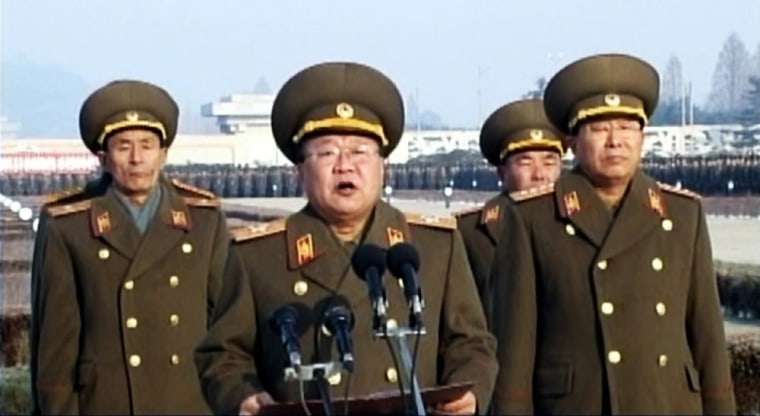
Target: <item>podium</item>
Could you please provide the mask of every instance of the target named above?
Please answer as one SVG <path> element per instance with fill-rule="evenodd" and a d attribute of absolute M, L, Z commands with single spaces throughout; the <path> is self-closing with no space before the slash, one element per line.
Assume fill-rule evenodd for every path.
<path fill-rule="evenodd" d="M 381 414 L 406 414 L 408 410 L 405 406 L 405 398 L 400 395 L 400 391 L 396 389 L 375 393 L 368 395 L 348 398 L 348 415 Z M 421 389 L 422 400 L 428 408 L 440 403 L 456 400 L 472 389 L 474 383 L 459 383 L 450 385 Z M 265 416 L 304 415 L 304 405 L 299 402 L 289 402 L 285 403 L 279 403 L 262 407 L 259 414 Z M 324 415 L 324 409 L 320 400 L 307 400 L 306 405 L 312 415 Z M 333 401 L 337 415 L 343 415 L 346 408 L 346 401 L 342 398 L 335 397 Z M 406 401 L 413 400 L 407 393 Z"/>

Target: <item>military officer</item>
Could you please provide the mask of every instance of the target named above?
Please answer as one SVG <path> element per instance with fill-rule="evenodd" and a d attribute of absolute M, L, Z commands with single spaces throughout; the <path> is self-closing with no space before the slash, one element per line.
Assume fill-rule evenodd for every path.
<path fill-rule="evenodd" d="M 498 332 L 500 371 L 493 399 L 497 413 L 578 414 L 734 414 L 735 410 L 730 371 L 712 261 L 711 246 L 703 209 L 696 194 L 658 183 L 638 170 L 644 137 L 643 128 L 656 107 L 659 91 L 659 75 L 650 64 L 629 55 L 610 54 L 587 57 L 562 68 L 549 82 L 544 97 L 545 110 L 553 125 L 568 136 L 568 143 L 577 161 L 573 170 L 536 192 L 520 191 L 512 194 L 524 225 L 503 231 L 521 258 L 498 257 L 495 267 L 499 269 L 496 292 L 504 300 L 496 306 L 503 319 Z"/>
<path fill-rule="evenodd" d="M 550 122 L 546 116 L 541 99 L 529 99 L 509 103 L 499 108 L 488 117 L 483 125 L 480 135 L 480 145 L 481 153 L 491 165 L 496 166 L 503 187 L 503 191 L 478 208 L 456 213 L 459 228 L 463 237 L 469 260 L 487 318 L 490 322 L 491 287 L 490 278 L 491 266 L 502 224 L 501 218 L 505 205 L 509 203 L 509 193 L 523 190 L 554 182 L 559 177 L 561 170 L 561 157 L 564 152 L 562 135 Z M 508 246 L 503 249 L 508 253 Z"/>
<path fill-rule="evenodd" d="M 266 402 L 299 401 L 298 384 L 283 382 L 283 351 L 278 334 L 269 327 L 269 318 L 278 307 L 290 303 L 301 303 L 309 308 L 341 296 L 347 299 L 356 318 L 353 340 L 356 366 L 349 384 L 351 395 L 363 395 L 395 388 L 400 375 L 386 343 L 371 334 L 372 313 L 365 283 L 358 278 L 349 261 L 355 246 L 367 242 L 386 248 L 402 241 L 411 242 L 418 249 L 422 264 L 419 277 L 425 303 L 424 322 L 429 331 L 421 337 L 416 373 L 421 387 L 473 381 L 474 388 L 451 402 L 432 404 L 439 411 L 464 414 L 487 408 L 497 367 L 494 355 L 495 339 L 488 333 L 462 243 L 453 218 L 436 218 L 402 213 L 380 200 L 384 160 L 398 144 L 403 130 L 403 102 L 393 81 L 373 68 L 355 63 L 327 62 L 307 68 L 293 76 L 278 93 L 271 116 L 274 137 L 282 153 L 296 165 L 309 202 L 300 212 L 260 228 L 248 227 L 233 231 L 234 247 L 242 261 L 230 266 L 209 334 L 198 349 L 196 357 L 205 394 L 213 410 L 218 413 L 256 413 Z M 300 339 L 302 357 L 323 361 L 330 359 L 330 338 L 321 332 L 318 313 L 315 325 L 309 325 Z M 400 287 L 387 285 L 390 325 L 406 325 L 408 310 Z M 344 397 L 347 380 L 339 375 L 329 379 L 333 396 Z M 311 387 L 305 398 L 319 398 Z"/>
<path fill-rule="evenodd" d="M 219 289 L 230 239 L 218 199 L 212 194 L 166 178 L 161 174 L 168 150 L 176 135 L 178 109 L 174 100 L 160 87 L 139 81 L 121 80 L 109 83 L 91 94 L 80 108 L 80 133 L 86 147 L 98 157 L 105 173 L 78 192 L 55 199 L 43 207 L 32 267 L 31 365 L 35 413 L 47 414 L 148 414 L 155 413 L 188 414 L 210 413 L 203 397 L 191 353 L 204 333 Z"/>

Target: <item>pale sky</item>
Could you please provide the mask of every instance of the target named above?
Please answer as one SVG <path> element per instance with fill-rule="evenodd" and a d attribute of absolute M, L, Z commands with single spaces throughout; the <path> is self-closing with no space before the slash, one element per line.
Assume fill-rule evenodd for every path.
<path fill-rule="evenodd" d="M 405 97 L 418 89 L 422 108 L 436 111 L 448 125 L 475 126 L 478 121 L 478 67 L 482 68 L 481 117 L 532 88 L 537 77 L 550 74 L 571 60 L 598 52 L 622 52 L 640 55 L 662 70 L 672 52 L 682 59 L 685 79 L 693 79 L 696 100 L 701 102 L 709 93 L 711 77 L 722 44 L 731 32 L 736 32 L 752 54 L 760 42 L 760 0 L 576 0 L 572 1 L 550 0 L 517 1 L 505 0 L 385 0 L 381 1 L 293 0 L 268 1 L 252 0 L 0 0 L 2 60 L 24 59 L 41 64 L 58 66 L 83 78 L 95 88 L 112 79 L 123 77 L 141 78 L 165 86 L 182 103 L 202 104 L 229 94 L 253 89 L 258 79 L 264 76 L 275 91 L 290 75 L 308 65 L 327 60 L 354 60 L 375 66 L 396 81 Z M 546 57 L 561 52 L 562 59 Z"/>

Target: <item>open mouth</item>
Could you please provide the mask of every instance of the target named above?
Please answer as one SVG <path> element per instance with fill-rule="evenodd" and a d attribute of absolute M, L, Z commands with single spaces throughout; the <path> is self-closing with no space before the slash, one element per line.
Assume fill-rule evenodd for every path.
<path fill-rule="evenodd" d="M 342 181 L 337 184 L 337 189 L 340 194 L 349 194 L 356 190 L 356 186 L 353 182 L 349 181 Z"/>

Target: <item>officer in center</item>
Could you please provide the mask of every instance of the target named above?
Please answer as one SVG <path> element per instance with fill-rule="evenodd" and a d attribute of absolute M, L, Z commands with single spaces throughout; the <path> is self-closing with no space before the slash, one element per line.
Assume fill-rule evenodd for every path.
<path fill-rule="evenodd" d="M 494 354 L 495 340 L 487 328 L 461 238 L 453 218 L 426 217 L 402 212 L 380 200 L 385 159 L 399 143 L 403 129 L 403 101 L 394 83 L 378 70 L 356 63 L 328 62 L 306 68 L 292 77 L 279 92 L 272 111 L 272 129 L 279 148 L 296 166 L 309 203 L 297 213 L 259 228 L 247 227 L 233 231 L 233 250 L 241 254 L 241 262 L 230 265 L 209 334 L 197 350 L 196 357 L 206 396 L 215 413 L 254 414 L 271 401 L 299 402 L 298 383 L 283 381 L 284 352 L 279 336 L 269 327 L 269 317 L 279 306 L 296 301 L 311 309 L 342 296 L 347 299 L 356 317 L 353 338 L 356 367 L 350 380 L 339 374 L 329 379 L 333 397 L 343 397 L 348 382 L 352 397 L 395 389 L 400 376 L 386 342 L 371 335 L 372 311 L 366 285 L 351 268 L 350 259 L 356 245 L 370 242 L 386 249 L 402 241 L 414 244 L 421 258 L 419 277 L 425 303 L 424 323 L 428 331 L 420 340 L 416 372 L 421 388 L 463 382 L 474 382 L 472 389 L 446 403 L 427 403 L 437 411 L 458 414 L 470 414 L 487 409 L 497 368 Z M 316 320 L 300 337 L 301 354 L 305 361 L 334 359 L 330 338 L 322 332 L 317 311 Z M 389 304 L 389 325 L 407 325 L 408 310 L 402 290 L 388 271 L 384 279 Z M 309 382 L 306 399 L 320 398 Z"/>
<path fill-rule="evenodd" d="M 564 153 L 563 136 L 548 120 L 541 99 L 526 99 L 509 103 L 496 110 L 486 120 L 480 132 L 480 151 L 491 165 L 495 166 L 503 187 L 502 192 L 492 198 L 482 206 L 457 213 L 458 227 L 463 236 L 469 260 L 486 316 L 490 327 L 493 318 L 490 314 L 492 299 L 491 265 L 496 252 L 509 253 L 508 241 L 498 249 L 501 228 L 509 225 L 504 213 L 511 192 L 521 191 L 553 183 L 560 175 L 562 166 L 561 159 Z"/>

